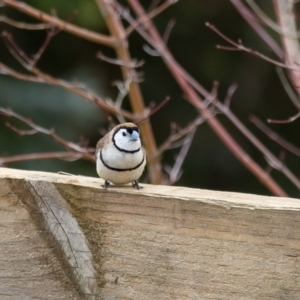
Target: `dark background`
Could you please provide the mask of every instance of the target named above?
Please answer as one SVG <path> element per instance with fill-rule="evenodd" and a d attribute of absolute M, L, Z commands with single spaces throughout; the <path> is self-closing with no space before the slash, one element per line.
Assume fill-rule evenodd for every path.
<path fill-rule="evenodd" d="M 233 83 L 238 83 L 238 88 L 232 100 L 231 109 L 246 126 L 251 129 L 260 140 L 273 151 L 274 155 L 279 155 L 281 148 L 272 142 L 254 127 L 249 121 L 249 116 L 255 114 L 264 121 L 268 118 L 285 119 L 295 114 L 297 111 L 285 92 L 278 77 L 274 66 L 246 53 L 238 52 L 228 52 L 216 49 L 216 44 L 226 44 L 220 38 L 204 25 L 207 21 L 213 24 L 234 40 L 241 38 L 245 45 L 262 52 L 271 57 L 278 59 L 242 18 L 229 1 L 185 0 L 177 3 L 155 19 L 155 23 L 162 33 L 169 20 L 174 18 L 177 22 L 171 33 L 168 45 L 178 62 L 205 87 L 210 90 L 214 80 L 220 81 L 219 98 L 224 100 L 228 87 Z M 73 94 L 56 87 L 20 81 L 1 74 L 0 79 L 0 106 L 9 107 L 47 129 L 54 127 L 59 135 L 74 142 L 79 142 L 80 137 L 88 138 L 92 148 L 101 136 L 99 129 L 107 128 L 107 119 L 96 106 Z M 203 124 L 199 127 L 187 157 L 183 165 L 183 174 L 177 185 L 209 189 L 264 194 L 269 194 L 268 190 L 258 182 L 254 176 L 239 163 L 207 125 Z M 90 89 L 101 96 L 115 98 L 118 90 L 112 86 L 112 82 L 121 78 L 119 68 L 94 58 L 99 49 L 107 56 L 114 57 L 114 52 L 109 48 L 80 39 L 62 31 L 52 41 L 38 65 L 40 69 L 47 73 L 70 81 L 83 83 Z M 144 42 L 135 32 L 130 38 L 130 49 L 133 57 L 146 62 L 142 69 L 145 80 L 140 84 L 147 105 L 153 101 L 160 102 L 167 95 L 171 96 L 171 101 L 150 119 L 158 145 L 162 143 L 170 133 L 170 123 L 175 122 L 181 126 L 185 126 L 197 116 L 195 109 L 185 101 L 181 91 L 159 57 L 152 57 L 143 51 Z M 54 8 L 61 19 L 67 19 L 75 9 L 79 12 L 72 22 L 92 30 L 108 34 L 103 20 L 94 1 L 29 0 L 24 2 L 48 13 Z M 63 147 L 55 143 L 51 138 L 40 134 L 20 137 L 15 133 L 5 127 L 5 122 L 10 121 L 17 125 L 21 125 L 0 115 L 0 156 L 49 151 L 62 151 Z M 10 167 L 31 170 L 40 170 L 53 172 L 62 171 L 89 176 L 97 176 L 94 164 L 86 161 L 67 162 L 59 160 L 23 161 L 8 165 Z M 29 55 L 35 53 L 45 38 L 45 31 L 25 31 L 0 23 L 0 29 L 10 31 L 18 43 Z M 218 115 L 219 119 L 232 134 L 243 148 L 262 166 L 267 166 L 265 159 L 238 131 L 224 116 Z M 272 129 L 299 147 L 300 119 L 290 124 L 282 125 L 271 125 Z M 2 61 L 13 68 L 26 73 L 12 57 L 0 39 L 0 56 Z M 300 192 L 278 172 L 274 170 L 274 177 L 291 196 L 298 197 Z M 9 8 L 1 7 L 0 13 L 15 19 L 35 23 L 36 21 Z M 299 158 L 291 154 L 287 154 L 285 164 L 299 177 Z M 275 19 L 271 1 L 259 1 L 258 3 L 271 18 Z M 163 156 L 163 164 L 172 164 L 177 151 L 172 149 Z M 279 42 L 276 32 L 268 31 Z M 143 1 L 145 7 L 152 1 Z M 124 103 L 128 106 L 128 99 Z"/>

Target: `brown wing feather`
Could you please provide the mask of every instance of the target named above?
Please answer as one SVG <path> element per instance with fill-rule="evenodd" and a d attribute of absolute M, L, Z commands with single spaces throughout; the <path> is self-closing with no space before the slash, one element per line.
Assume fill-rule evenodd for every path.
<path fill-rule="evenodd" d="M 103 148 L 105 143 L 107 142 L 110 137 L 110 133 L 112 132 L 109 132 L 99 140 L 96 146 L 95 158 L 97 159 L 97 155 L 100 150 L 101 149 Z"/>

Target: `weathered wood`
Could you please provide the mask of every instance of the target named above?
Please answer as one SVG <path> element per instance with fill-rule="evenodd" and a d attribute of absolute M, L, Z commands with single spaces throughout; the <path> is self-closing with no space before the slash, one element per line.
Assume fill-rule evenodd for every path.
<path fill-rule="evenodd" d="M 0 299 L 184 299 L 300 299 L 300 201 L 296 199 L 268 197 L 244 194 L 219 192 L 175 187 L 143 185 L 143 189 L 138 191 L 130 187 L 113 187 L 106 191 L 101 188 L 102 179 L 77 176 L 70 176 L 39 172 L 32 172 L 0 168 Z"/>

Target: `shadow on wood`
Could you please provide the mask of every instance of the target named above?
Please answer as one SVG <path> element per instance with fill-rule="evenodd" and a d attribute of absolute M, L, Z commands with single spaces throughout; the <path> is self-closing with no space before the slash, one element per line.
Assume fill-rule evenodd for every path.
<path fill-rule="evenodd" d="M 129 186 L 113 188 L 102 190 L 102 179 L 0 168 L 0 299 L 131 299 L 300 299 L 300 200 L 200 190 L 178 187 L 143 185 L 143 189 L 138 191 Z"/>

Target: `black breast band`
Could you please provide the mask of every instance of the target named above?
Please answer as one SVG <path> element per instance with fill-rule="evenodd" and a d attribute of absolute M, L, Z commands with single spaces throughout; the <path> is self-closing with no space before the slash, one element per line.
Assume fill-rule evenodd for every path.
<path fill-rule="evenodd" d="M 143 163 L 145 159 L 145 155 L 144 155 L 142 160 L 139 164 L 132 168 L 123 169 L 121 168 L 115 168 L 108 165 L 104 160 L 102 154 L 102 148 L 100 151 L 100 156 L 99 154 L 100 159 L 105 167 L 113 171 L 122 172 L 131 171 L 135 170 L 140 167 Z"/>

